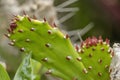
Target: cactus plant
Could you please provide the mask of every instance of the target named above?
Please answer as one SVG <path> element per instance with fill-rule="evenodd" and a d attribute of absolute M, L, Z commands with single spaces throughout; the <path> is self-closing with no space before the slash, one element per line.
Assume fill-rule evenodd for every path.
<path fill-rule="evenodd" d="M 34 59 L 41 62 L 44 66 L 48 67 L 48 71 L 45 73 L 50 74 L 52 74 L 60 77 L 66 80 L 68 80 L 72 79 L 76 77 L 76 78 L 81 79 L 84 74 L 80 74 L 84 72 L 83 71 L 84 67 L 82 63 L 75 58 L 79 58 L 79 56 L 73 47 L 69 39 L 68 35 L 66 35 L 64 36 L 55 26 L 54 28 L 49 26 L 47 22 L 42 22 L 32 19 L 31 19 L 27 16 L 22 17 L 20 16 L 16 16 L 14 20 L 16 22 L 11 23 L 10 26 L 11 27 L 9 30 L 11 36 L 8 35 L 12 41 L 12 42 L 8 44 L 13 45 L 14 45 L 19 47 L 21 51 L 23 51 L 27 53 L 32 52 L 32 55 Z M 83 79 L 87 79 L 85 78 L 83 77 Z M 69 70 L 64 70 L 67 69 Z"/>
<path fill-rule="evenodd" d="M 107 67 L 109 66 L 111 59 L 111 54 L 108 54 L 112 51 L 109 51 L 109 40 L 107 39 L 105 45 L 105 41 L 104 43 L 101 37 L 98 41 L 98 39 L 94 37 L 92 38 L 88 38 L 81 46 L 81 48 L 78 47 L 80 46 L 75 46 L 75 49 L 73 46 L 67 34 L 63 34 L 56 26 L 54 23 L 51 27 L 47 22 L 45 18 L 44 21 L 39 21 L 35 19 L 30 18 L 28 15 L 23 15 L 25 16 L 15 16 L 11 24 L 10 25 L 10 29 L 8 29 L 9 34 L 6 34 L 7 37 L 10 38 L 11 42 L 9 44 L 12 46 L 16 46 L 21 49 L 19 50 L 25 53 L 32 53 L 32 58 L 40 62 L 47 68 L 48 68 L 48 71 L 46 71 L 46 74 L 51 74 L 59 77 L 63 79 L 64 80 L 108 80 L 109 78 L 108 68 Z M 94 68 L 91 70 L 89 69 Z M 106 67 L 107 69 L 104 68 Z"/>
<path fill-rule="evenodd" d="M 94 78 L 94 80 L 110 80 L 109 73 L 110 75 L 109 71 L 109 68 L 112 56 L 111 55 L 112 49 L 110 48 L 109 41 L 107 38 L 106 41 L 103 42 L 101 35 L 97 40 L 97 38 L 93 36 L 92 38 L 88 38 L 81 44 L 81 48 L 79 49 L 76 47 L 79 54 L 81 56 L 81 60 L 85 66 L 88 72 L 87 76 L 90 76 Z"/>

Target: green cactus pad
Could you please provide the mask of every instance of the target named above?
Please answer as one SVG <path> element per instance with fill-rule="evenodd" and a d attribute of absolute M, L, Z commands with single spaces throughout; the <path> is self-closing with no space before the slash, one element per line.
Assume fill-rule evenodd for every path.
<path fill-rule="evenodd" d="M 100 36 L 98 40 L 96 37 L 93 37 L 91 38 L 86 39 L 81 45 L 81 47 L 79 50 L 77 46 L 76 45 L 76 49 L 81 57 L 81 61 L 82 61 L 86 68 L 86 72 L 87 72 L 86 76 L 90 76 L 94 79 L 92 80 L 110 80 L 109 73 L 109 69 L 111 58 L 111 51 L 109 45 L 109 41 L 107 38 L 105 42 L 104 43 L 102 39 Z"/>
<path fill-rule="evenodd" d="M 60 77 L 64 80 L 93 80 L 91 76 L 89 76 L 85 77 L 86 73 L 85 75 L 84 70 L 86 69 L 82 63 L 79 59 L 81 58 L 77 52 L 76 52 L 74 47 L 73 47 L 71 43 L 68 35 L 64 35 L 59 29 L 54 26 L 52 28 L 46 21 L 40 21 L 33 19 L 30 18 L 26 15 L 22 17 L 20 16 L 15 16 L 11 24 L 10 25 L 10 29 L 8 29 L 9 33 L 9 34 L 5 35 L 11 39 L 11 41 L 9 44 L 12 46 L 17 46 L 20 50 L 20 51 L 28 53 L 31 52 L 32 54 L 32 58 L 40 62 L 46 67 L 48 68 L 48 72 L 47 70 L 46 74 L 51 74 Z"/>

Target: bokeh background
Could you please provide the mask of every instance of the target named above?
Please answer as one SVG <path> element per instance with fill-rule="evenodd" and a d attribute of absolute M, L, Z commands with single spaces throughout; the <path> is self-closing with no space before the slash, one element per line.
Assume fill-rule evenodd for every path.
<path fill-rule="evenodd" d="M 64 32 L 69 34 L 71 37 L 72 43 L 80 43 L 81 39 L 85 40 L 84 39 L 91 36 L 102 36 L 105 40 L 105 38 L 109 38 L 111 42 L 111 46 L 114 42 L 120 42 L 120 1 L 118 0 L 0 0 L 0 61 L 5 62 L 7 67 L 7 70 L 12 79 L 13 75 L 14 77 L 15 72 L 18 67 L 20 63 L 22 58 L 22 54 L 16 49 L 8 45 L 9 40 L 3 35 L 6 33 L 7 33 L 7 29 L 9 26 L 10 20 L 12 19 L 13 15 L 17 15 L 17 14 L 21 15 L 23 14 L 23 10 L 29 15 L 32 17 L 34 14 L 40 20 L 41 20 L 45 17 L 51 25 L 55 22 L 60 29 Z"/>

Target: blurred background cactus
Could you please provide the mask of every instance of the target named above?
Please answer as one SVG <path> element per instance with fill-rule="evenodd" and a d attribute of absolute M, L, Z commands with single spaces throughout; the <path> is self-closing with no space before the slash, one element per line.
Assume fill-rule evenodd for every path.
<path fill-rule="evenodd" d="M 120 31 L 120 22 L 119 24 L 120 18 L 120 10 L 119 5 L 120 7 L 120 2 L 117 0 L 97 0 L 99 1 L 91 0 L 92 1 L 86 0 L 10 0 L 12 1 L 6 0 L 0 0 L 0 43 L 0 56 L 1 56 L 3 61 L 6 63 L 7 67 L 7 69 L 12 77 L 21 61 L 22 55 L 18 54 L 16 54 L 20 52 L 18 51 L 12 47 L 8 46 L 8 40 L 4 35 L 9 24 L 8 24 L 14 15 L 23 13 L 23 10 L 28 14 L 31 16 L 37 15 L 35 16 L 40 20 L 46 17 L 47 21 L 52 25 L 54 21 L 63 31 L 64 32 L 68 32 L 71 37 L 73 44 L 76 43 L 78 43 L 87 37 L 90 36 L 94 35 L 95 36 L 101 35 L 104 37 L 102 38 L 108 37 L 111 41 L 111 43 L 116 42 L 120 42 L 120 35 L 119 37 Z"/>

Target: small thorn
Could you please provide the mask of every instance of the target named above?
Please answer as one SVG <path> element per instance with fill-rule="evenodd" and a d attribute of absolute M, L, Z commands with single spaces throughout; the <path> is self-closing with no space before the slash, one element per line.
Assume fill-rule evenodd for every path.
<path fill-rule="evenodd" d="M 73 58 L 70 56 L 66 56 L 67 61 L 68 60 L 71 60 Z"/>
<path fill-rule="evenodd" d="M 42 61 L 47 62 L 48 60 L 48 58 L 43 58 Z"/>
<path fill-rule="evenodd" d="M 103 44 L 103 40 L 101 36 L 99 36 L 98 42 L 101 44 Z"/>
<path fill-rule="evenodd" d="M 26 42 L 30 42 L 30 39 L 26 39 Z"/>
<path fill-rule="evenodd" d="M 81 53 L 81 49 L 80 50 L 79 48 L 78 53 Z"/>
<path fill-rule="evenodd" d="M 15 18 L 16 21 L 20 21 L 20 19 L 16 17 Z"/>
<path fill-rule="evenodd" d="M 112 58 L 115 54 L 114 52 L 113 52 L 111 52 L 112 57 L 111 55 Z"/>
<path fill-rule="evenodd" d="M 34 15 L 33 14 L 33 19 L 37 20 L 36 19 L 38 18 Z"/>
<path fill-rule="evenodd" d="M 107 65 L 105 65 L 105 68 L 109 68 L 109 66 Z"/>
<path fill-rule="evenodd" d="M 48 34 L 52 34 L 52 31 L 50 30 L 48 30 Z"/>
<path fill-rule="evenodd" d="M 98 76 L 102 76 L 102 73 L 98 72 Z"/>
<path fill-rule="evenodd" d="M 92 66 L 89 66 L 88 69 L 91 70 L 92 68 Z"/>
<path fill-rule="evenodd" d="M 20 48 L 20 51 L 23 52 L 25 51 L 25 48 Z"/>
<path fill-rule="evenodd" d="M 52 46 L 48 43 L 44 45 L 47 47 L 49 47 Z"/>
<path fill-rule="evenodd" d="M 25 32 L 21 29 L 19 29 L 18 32 L 22 33 Z"/>
<path fill-rule="evenodd" d="M 11 33 L 11 30 L 9 29 L 7 29 L 8 33 Z"/>
<path fill-rule="evenodd" d="M 23 9 L 23 15 L 26 15 L 26 13 Z"/>
<path fill-rule="evenodd" d="M 106 49 L 102 48 L 101 47 L 101 51 L 104 51 Z"/>
<path fill-rule="evenodd" d="M 83 71 L 86 75 L 88 72 L 86 68 L 84 68 Z"/>
<path fill-rule="evenodd" d="M 81 49 L 84 45 L 84 42 L 82 41 L 80 44 Z"/>
<path fill-rule="evenodd" d="M 30 31 L 35 31 L 35 28 L 31 28 Z"/>
<path fill-rule="evenodd" d="M 110 47 L 108 50 L 108 53 L 111 53 L 112 51 L 112 49 Z"/>
<path fill-rule="evenodd" d="M 76 58 L 78 61 L 81 61 L 82 59 L 83 58 L 80 57 Z"/>
<path fill-rule="evenodd" d="M 107 38 L 106 39 L 106 43 L 109 44 L 110 44 L 110 40 Z"/>
<path fill-rule="evenodd" d="M 45 23 L 47 21 L 45 17 L 43 18 L 44 20 Z"/>
<path fill-rule="evenodd" d="M 30 22 L 31 22 L 31 18 L 29 17 L 27 17 Z"/>
<path fill-rule="evenodd" d="M 112 71 L 112 69 L 109 69 L 109 73 L 113 72 Z"/>
<path fill-rule="evenodd" d="M 17 24 L 15 23 L 11 23 L 10 26 L 11 31 L 13 31 L 17 26 Z"/>
<path fill-rule="evenodd" d="M 75 48 L 78 53 L 79 50 L 79 46 L 77 45 L 75 45 Z"/>
<path fill-rule="evenodd" d="M 11 41 L 14 43 L 17 41 L 15 39 Z"/>
<path fill-rule="evenodd" d="M 102 63 L 102 59 L 99 59 L 98 62 L 101 63 Z"/>
<path fill-rule="evenodd" d="M 9 38 L 11 35 L 9 34 L 4 34 L 5 36 Z"/>
<path fill-rule="evenodd" d="M 15 43 L 12 42 L 8 43 L 10 46 L 14 46 L 14 44 Z"/>
<path fill-rule="evenodd" d="M 66 39 L 70 38 L 69 37 L 69 35 L 67 34 L 63 37 Z"/>
<path fill-rule="evenodd" d="M 92 56 L 91 52 L 89 55 L 90 59 Z"/>
<path fill-rule="evenodd" d="M 80 53 L 84 53 L 84 50 L 83 49 L 79 49 L 78 52 Z"/>
<path fill-rule="evenodd" d="M 49 69 L 46 73 L 47 74 L 51 74 L 52 72 L 53 71 Z"/>
<path fill-rule="evenodd" d="M 16 21 L 14 19 L 11 23 L 10 21 L 10 24 L 16 24 Z"/>
<path fill-rule="evenodd" d="M 54 21 L 53 26 L 56 27 L 57 27 L 56 23 Z"/>

